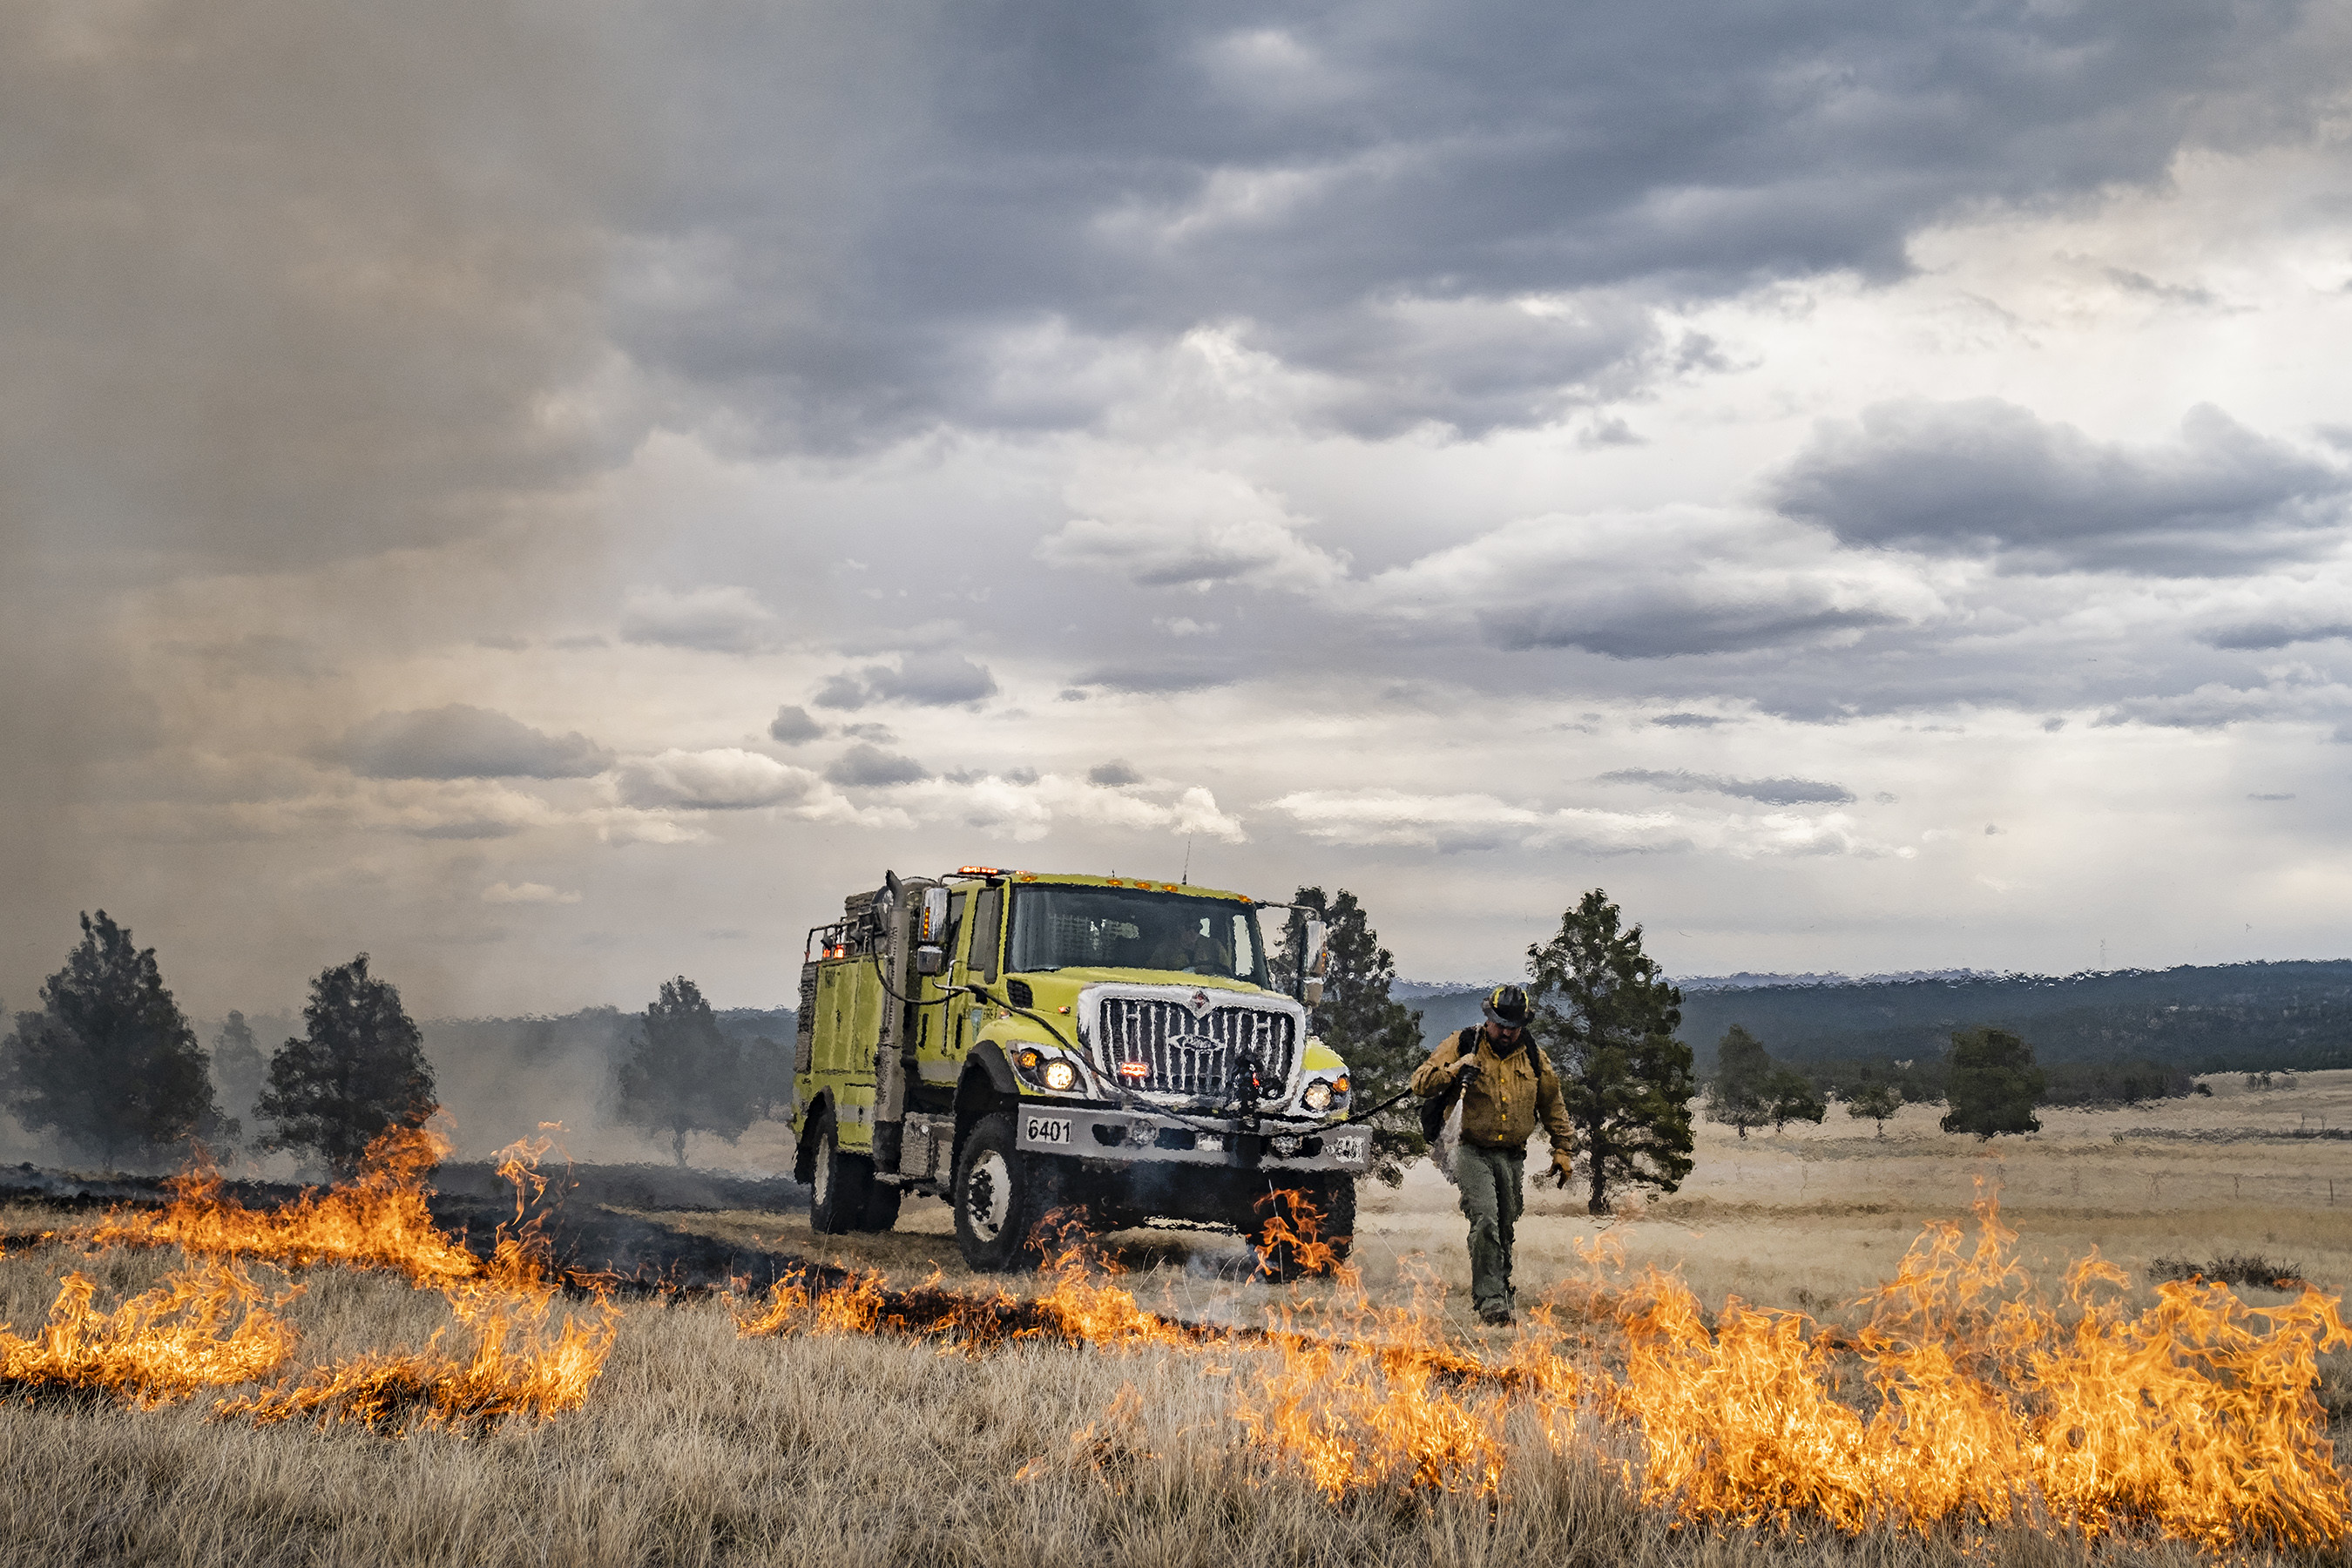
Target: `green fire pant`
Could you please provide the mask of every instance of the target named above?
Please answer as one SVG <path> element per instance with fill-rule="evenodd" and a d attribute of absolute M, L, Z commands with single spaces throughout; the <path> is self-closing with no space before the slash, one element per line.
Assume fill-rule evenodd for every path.
<path fill-rule="evenodd" d="M 1523 1211 L 1525 1148 L 1486 1148 L 1465 1141 L 1457 1148 L 1454 1166 L 1462 1210 L 1470 1222 L 1468 1244 L 1472 1272 L 1473 1306 L 1481 1312 L 1511 1310 L 1515 1302 L 1511 1279 L 1515 1222 Z"/>

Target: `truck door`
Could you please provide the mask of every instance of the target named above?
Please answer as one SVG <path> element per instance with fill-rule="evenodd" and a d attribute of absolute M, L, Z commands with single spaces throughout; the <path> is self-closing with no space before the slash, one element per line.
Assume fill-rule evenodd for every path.
<path fill-rule="evenodd" d="M 950 973 L 958 984 L 992 984 L 999 977 L 999 955 L 1002 939 L 1004 889 L 993 884 L 972 895 L 969 920 L 965 921 L 964 948 Z M 959 1070 L 977 1028 L 971 998 L 964 995 L 948 1005 L 951 1033 L 947 1047 Z"/>
<path fill-rule="evenodd" d="M 950 896 L 949 919 L 941 945 L 949 956 L 948 969 L 940 975 L 922 977 L 916 995 L 926 1004 L 948 996 L 942 1005 L 916 1008 L 918 1077 L 923 1085 L 951 1088 L 960 1075 L 961 1054 L 957 1044 L 969 998 L 949 992 L 949 986 L 961 984 L 960 942 L 963 937 L 971 894 L 959 890 Z"/>

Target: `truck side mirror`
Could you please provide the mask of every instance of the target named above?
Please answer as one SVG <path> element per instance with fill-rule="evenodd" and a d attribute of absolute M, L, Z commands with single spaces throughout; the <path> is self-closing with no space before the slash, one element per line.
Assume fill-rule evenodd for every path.
<path fill-rule="evenodd" d="M 942 948 L 932 944 L 917 947 L 914 955 L 914 966 L 916 973 L 925 976 L 940 975 L 946 968 L 946 955 Z"/>
<path fill-rule="evenodd" d="M 1309 977 L 1303 982 L 1302 999 L 1306 1006 L 1311 1009 L 1319 1005 L 1324 994 L 1325 984 L 1320 977 Z"/>
<path fill-rule="evenodd" d="M 916 941 L 922 944 L 938 944 L 944 933 L 950 911 L 950 891 L 945 886 L 934 886 L 925 889 L 922 895 Z M 922 970 L 926 973 L 935 973 L 938 970 Z"/>
<path fill-rule="evenodd" d="M 1327 944 L 1327 928 L 1323 921 L 1310 917 L 1304 920 L 1303 973 L 1307 976 L 1320 979 L 1328 973 L 1329 954 Z"/>

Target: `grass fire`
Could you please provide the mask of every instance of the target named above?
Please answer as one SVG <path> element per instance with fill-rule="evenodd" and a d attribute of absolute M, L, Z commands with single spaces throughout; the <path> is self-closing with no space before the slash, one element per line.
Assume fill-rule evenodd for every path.
<path fill-rule="evenodd" d="M 537 1168 L 544 1141 L 509 1151 L 512 1217 L 482 1236 L 445 1230 L 429 1213 L 432 1133 L 383 1139 L 350 1183 L 271 1205 L 247 1204 L 201 1167 L 173 1180 L 166 1202 L 31 1229 L 16 1215 L 5 1263 L 10 1312 L 46 1279 L 46 1319 L 0 1334 L 0 1458 L 26 1499 L 62 1484 L 33 1478 L 41 1444 L 64 1444 L 100 1472 L 135 1463 L 165 1491 L 229 1473 L 236 1529 L 182 1526 L 164 1559 L 274 1562 L 310 1540 L 292 1478 L 336 1493 L 429 1472 L 394 1561 L 467 1561 L 481 1547 L 436 1534 L 430 1500 L 494 1472 L 521 1517 L 562 1507 L 572 1466 L 649 1464 L 556 1532 L 550 1561 L 642 1561 L 656 1503 L 705 1516 L 703 1561 L 752 1560 L 814 1550 L 844 1526 L 811 1521 L 811 1503 L 879 1500 L 892 1468 L 929 1447 L 951 1457 L 952 1493 L 1053 1562 L 1089 1539 L 1123 1541 L 1164 1561 L 1209 1561 L 1212 1548 L 1303 1561 L 1419 1562 L 1465 1532 L 1482 1561 L 1574 1542 L 1569 1555 L 1681 1562 L 1735 1544 L 1881 1561 L 1947 1561 L 2013 1539 L 2070 1539 L 2109 1555 L 2340 1552 L 2352 1521 L 2317 1389 L 2322 1357 L 2352 1342 L 2336 1299 L 2307 1285 L 2264 1307 L 2200 1276 L 2157 1281 L 2136 1305 L 2125 1270 L 2090 1253 L 2042 1289 L 1990 1194 L 1970 1224 L 1927 1225 L 1881 1283 L 1823 1316 L 1699 1296 L 1604 1233 L 1512 1334 L 1465 1333 L 1427 1272 L 1375 1291 L 1329 1253 L 1309 1210 L 1281 1242 L 1327 1266 L 1323 1280 L 1261 1293 L 1257 1312 L 1207 1318 L 1091 1243 L 1075 1244 L 1026 1291 L 774 1254 L 771 1281 L 691 1285 L 581 1268 L 556 1257 L 564 1180 Z M 994 1560 L 946 1505 L 923 1536 L 953 1560 Z"/>

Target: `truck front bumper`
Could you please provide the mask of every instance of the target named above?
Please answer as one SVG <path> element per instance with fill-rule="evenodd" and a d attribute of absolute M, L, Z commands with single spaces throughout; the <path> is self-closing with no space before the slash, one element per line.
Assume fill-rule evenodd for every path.
<path fill-rule="evenodd" d="M 1363 1126 L 1328 1129 L 1318 1124 L 1263 1118 L 1255 1135 L 1234 1119 L 1188 1117 L 1181 1120 L 1147 1111 L 1074 1107 L 1024 1100 L 1016 1112 L 1017 1145 L 1021 1150 L 1120 1163 L 1187 1164 L 1284 1172 L 1365 1173 L 1370 1167 L 1370 1136 Z"/>

